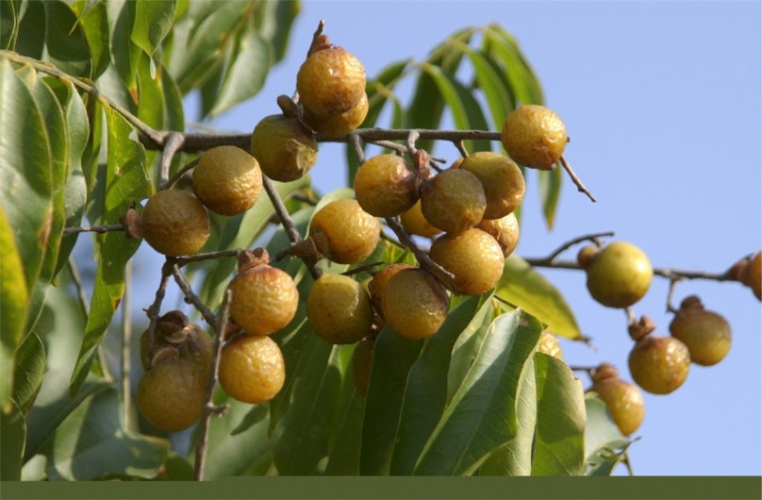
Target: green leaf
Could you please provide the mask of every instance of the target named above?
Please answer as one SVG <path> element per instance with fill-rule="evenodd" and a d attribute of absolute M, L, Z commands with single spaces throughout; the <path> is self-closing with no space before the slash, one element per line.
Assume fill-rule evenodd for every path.
<path fill-rule="evenodd" d="M 47 25 L 44 2 L 28 2 L 26 10 L 21 16 L 15 47 L 15 51 L 22 55 L 36 59 L 41 59 L 42 57 L 45 44 L 45 36 Z"/>
<path fill-rule="evenodd" d="M 169 450 L 169 444 L 166 440 L 137 434 L 125 428 L 122 422 L 122 410 L 117 389 L 110 387 L 87 398 L 60 423 L 49 443 L 47 472 L 50 479 L 88 480 L 111 476 L 149 478 L 154 477 L 165 459 Z"/>
<path fill-rule="evenodd" d="M 15 367 L 13 380 L 14 384 L 14 391 L 13 398 L 21 411 L 26 414 L 32 405 L 41 385 L 46 365 L 45 349 L 37 333 L 31 332 L 17 349 L 15 357 Z"/>
<path fill-rule="evenodd" d="M 409 371 L 418 358 L 423 347 L 423 340 L 410 340 L 399 336 L 388 327 L 381 332 L 376 341 L 362 429 L 362 439 L 360 459 L 360 475 L 384 475 L 390 473 L 391 455 L 398 430 L 402 407 Z"/>
<path fill-rule="evenodd" d="M 408 120 L 410 127 L 422 129 L 434 129 L 438 128 L 440 122 L 445 108 L 445 103 L 439 90 L 435 80 L 431 73 L 423 71 L 419 73 L 412 99 L 407 109 Z M 430 153 L 433 152 L 434 141 L 418 141 L 416 146 L 420 149 L 424 149 Z"/>
<path fill-rule="evenodd" d="M 605 403 L 593 393 L 587 393 L 584 400 L 585 404 L 587 419 L 585 431 L 585 475 L 610 475 L 613 470 L 623 459 L 623 452 L 631 443 L 620 431 L 607 409 Z"/>
<path fill-rule="evenodd" d="M 161 80 L 164 108 L 164 118 L 163 125 L 165 130 L 185 131 L 184 111 L 181 94 L 177 85 L 168 71 L 164 70 L 161 73 Z"/>
<path fill-rule="evenodd" d="M 538 171 L 540 198 L 547 229 L 550 230 L 553 228 L 561 190 L 563 178 L 563 170 L 558 164 L 555 169 L 548 171 Z"/>
<path fill-rule="evenodd" d="M 312 473 L 320 460 L 328 455 L 330 442 L 338 417 L 343 374 L 345 370 L 340 360 L 341 346 L 333 346 L 320 338 L 309 329 L 305 334 L 309 335 L 304 354 L 290 375 L 295 378 L 290 404 L 285 413 L 278 423 L 273 434 L 274 445 L 273 452 L 275 464 L 280 474 L 287 475 L 308 475 Z"/>
<path fill-rule="evenodd" d="M 24 454 L 25 442 L 27 431 L 23 413 L 13 401 L 11 401 L 9 408 L 0 412 L 0 460 L 2 463 L 2 468 L 0 468 L 0 480 L 5 481 L 17 481 L 21 480 L 22 458 Z"/>
<path fill-rule="evenodd" d="M 17 347 L 23 338 L 28 298 L 28 289 L 23 271 L 23 263 L 13 238 L 13 231 L 6 218 L 2 206 L 0 206 L 0 312 L 0 373 L 0 411 L 10 407 L 14 380 L 14 357 Z"/>
<path fill-rule="evenodd" d="M 453 309 L 438 332 L 426 343 L 420 356 L 410 370 L 400 416 L 400 420 L 390 466 L 390 475 L 406 475 L 412 472 L 423 447 L 437 424 L 445 408 L 447 397 L 447 381 L 451 354 L 454 344 L 463 331 L 481 324 L 491 312 L 491 293 L 484 296 L 472 296 L 467 298 Z"/>
<path fill-rule="evenodd" d="M 494 321 L 483 343 L 475 361 L 426 445 L 414 471 L 418 475 L 470 475 L 497 449 L 515 439 L 518 433 L 517 405 L 520 381 L 525 376 L 535 376 L 527 368 L 541 332 L 541 325 L 532 317 L 518 310 L 503 315 Z"/>
<path fill-rule="evenodd" d="M 158 130 L 163 129 L 163 124 L 164 106 L 161 79 L 161 71 L 151 69 L 153 63 L 147 54 L 143 54 L 138 58 L 137 65 L 137 79 L 138 91 L 137 114 L 138 118 L 151 127 Z M 165 2 L 159 2 L 151 1 L 148 3 L 155 3 L 160 4 Z"/>
<path fill-rule="evenodd" d="M 511 86 L 514 94 L 521 104 L 543 104 L 544 98 L 540 83 L 521 51 L 517 43 L 513 37 L 497 24 L 492 24 L 485 29 L 484 33 L 490 52 L 495 60 L 501 61 L 505 75 Z"/>
<path fill-rule="evenodd" d="M 109 44 L 111 61 L 121 81 L 126 88 L 130 96 L 136 97 L 137 87 L 136 73 L 138 60 L 141 52 L 131 39 L 131 34 L 134 28 L 136 15 L 136 2 L 124 0 L 113 0 L 106 3 L 109 32 L 111 37 Z M 113 93 L 108 93 L 109 97 L 114 98 Z"/>
<path fill-rule="evenodd" d="M 18 5 L 16 0 L 8 0 L 0 3 L 0 49 L 5 50 L 13 50 L 15 45 L 19 21 Z"/>
<path fill-rule="evenodd" d="M 92 295 L 90 312 L 79 357 L 71 378 L 71 392 L 75 395 L 85 378 L 95 357 L 97 349 L 103 338 L 124 292 L 124 269 L 127 262 L 140 245 L 140 241 L 131 240 L 123 232 L 108 232 L 103 237 Z M 123 117 L 110 108 L 105 108 L 108 131 L 108 158 L 103 221 L 107 224 L 117 224 L 121 215 L 134 203 L 147 197 L 150 189 L 145 170 L 145 152 L 142 146 L 130 138 L 132 129 Z"/>
<path fill-rule="evenodd" d="M 104 72 L 110 63 L 109 38 L 109 29 L 106 2 L 89 0 L 86 1 L 82 0 L 71 5 L 72 9 L 79 15 L 79 22 L 89 48 L 92 59 L 92 63 L 90 79 L 95 80 Z"/>
<path fill-rule="evenodd" d="M 150 0 L 137 0 L 135 19 L 131 36 L 131 40 L 145 51 L 150 56 L 152 57 L 157 48 L 170 31 L 174 20 L 177 6 L 176 0 L 164 0 L 160 1 Z"/>
<path fill-rule="evenodd" d="M 535 353 L 535 369 L 537 380 L 537 429 L 532 469 L 532 475 L 572 476 L 581 474 L 584 466 L 584 433 L 586 422 L 586 416 L 584 398 L 581 382 L 564 362 L 543 353 Z"/>
<path fill-rule="evenodd" d="M 47 20 L 45 40 L 48 57 L 50 61 L 67 74 L 75 76 L 90 76 L 91 55 L 84 32 L 78 21 L 77 15 L 64 1 L 49 0 L 44 2 Z"/>
<path fill-rule="evenodd" d="M 241 38 L 235 59 L 226 75 L 218 96 L 216 103 L 211 111 L 211 116 L 216 116 L 238 104 L 257 95 L 264 85 L 270 66 L 270 48 L 267 42 L 254 30 L 250 28 Z"/>
<path fill-rule="evenodd" d="M 338 425 L 334 442 L 325 471 L 325 475 L 359 475 L 360 448 L 365 407 L 365 397 L 359 394 L 354 388 L 354 382 L 351 376 L 346 376 L 344 384 L 351 384 L 353 388 L 351 397 Z"/>
<path fill-rule="evenodd" d="M 496 294 L 510 303 L 520 307 L 547 325 L 552 332 L 573 340 L 583 338 L 572 311 L 561 294 L 551 283 L 520 257 L 512 255 L 505 262 L 505 267 L 502 277 L 498 283 Z"/>
<path fill-rule="evenodd" d="M 275 0 L 265 2 L 258 7 L 259 11 L 256 20 L 258 29 L 262 37 L 267 40 L 272 48 L 273 56 L 273 63 L 278 63 L 285 57 L 293 24 L 296 18 L 301 11 L 301 2 L 289 0 Z"/>

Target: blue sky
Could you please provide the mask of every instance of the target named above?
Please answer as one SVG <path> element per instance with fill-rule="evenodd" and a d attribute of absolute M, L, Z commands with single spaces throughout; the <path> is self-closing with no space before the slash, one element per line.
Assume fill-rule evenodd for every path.
<path fill-rule="evenodd" d="M 554 229 L 548 233 L 541 218 L 535 176 L 529 175 L 518 255 L 543 256 L 570 239 L 583 234 L 614 230 L 617 238 L 635 243 L 649 255 L 654 266 L 722 272 L 739 258 L 762 248 L 760 212 L 761 173 L 760 3 L 755 1 L 424 2 L 350 2 L 306 1 L 295 25 L 287 59 L 269 75 L 266 87 L 258 97 L 213 121 L 215 128 L 250 132 L 258 118 L 277 112 L 275 96 L 293 93 L 296 72 L 319 20 L 326 19 L 326 32 L 334 42 L 358 56 L 372 77 L 388 63 L 409 57 L 423 59 L 430 48 L 459 28 L 497 22 L 515 35 L 541 80 L 548 105 L 563 117 L 572 140 L 564 154 L 599 201 L 593 204 L 566 180 Z M 669 396 L 645 395 L 646 418 L 629 455 L 637 475 L 757 475 L 762 474 L 760 304 L 748 289 L 734 283 L 686 282 L 677 285 L 675 300 L 698 293 L 708 308 L 725 316 L 733 330 L 733 347 L 725 360 L 710 369 L 693 365 L 685 385 Z M 627 356 L 632 343 L 626 332 L 626 317 L 621 311 L 602 308 L 587 295 L 582 272 L 548 269 L 543 273 L 559 287 L 576 314 L 583 332 L 592 337 L 597 351 L 573 342 L 562 343 L 569 364 L 591 365 L 608 360 L 628 379 Z M 324 192 L 346 185 L 343 147 L 324 144 L 313 174 L 316 186 Z M 657 333 L 666 334 L 671 317 L 665 311 L 668 283 L 660 278 L 634 312 L 649 315 L 659 326 Z M 454 159 L 457 153 L 447 145 L 436 153 Z M 156 275 L 149 265 L 138 271 Z"/>

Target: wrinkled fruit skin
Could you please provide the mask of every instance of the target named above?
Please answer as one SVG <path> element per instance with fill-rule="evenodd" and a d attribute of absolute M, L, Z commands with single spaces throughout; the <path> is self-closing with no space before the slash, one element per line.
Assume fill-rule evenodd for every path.
<path fill-rule="evenodd" d="M 749 268 L 749 278 L 748 276 L 749 285 L 758 299 L 762 300 L 762 252 L 757 252 L 752 258 Z"/>
<path fill-rule="evenodd" d="M 365 92 L 359 102 L 347 111 L 338 115 L 326 117 L 314 116 L 307 109 L 305 115 L 305 120 L 315 132 L 331 138 L 341 137 L 355 130 L 362 124 L 368 114 L 369 104 Z"/>
<path fill-rule="evenodd" d="M 341 199 L 330 202 L 315 213 L 310 223 L 309 233 L 315 242 L 318 249 L 325 257 L 334 262 L 344 264 L 351 264 L 356 263 L 368 257 L 376 247 L 380 239 L 381 225 L 378 219 L 364 211 L 356 200 L 350 199 Z"/>
<path fill-rule="evenodd" d="M 282 182 L 287 182 L 299 179 L 313 168 L 317 160 L 318 146 L 313 133 L 305 128 L 297 119 L 278 114 L 265 117 L 256 126 L 252 134 L 251 145 L 252 154 L 258 161 L 262 172 L 271 179 Z"/>
<path fill-rule="evenodd" d="M 391 154 L 383 154 L 369 158 L 359 169 L 354 182 L 355 197 L 364 211 L 376 217 L 393 217 L 399 215 L 408 210 L 418 201 L 416 176 L 401 157 Z"/>
<path fill-rule="evenodd" d="M 511 158 L 520 164 L 542 170 L 550 170 L 562 155 L 566 146 L 568 139 L 564 123 L 558 115 L 544 106 L 536 105 L 523 105 L 507 116 L 502 130 L 501 139 L 503 145 Z"/>
<path fill-rule="evenodd" d="M 383 313 L 383 298 L 386 288 L 386 286 L 393 276 L 404 269 L 414 269 L 414 266 L 402 263 L 395 263 L 389 265 L 376 273 L 368 284 L 368 288 L 374 308 L 381 318 L 384 318 Z"/>
<path fill-rule="evenodd" d="M 586 269 L 587 279 L 587 287 L 592 297 L 604 306 L 615 308 L 622 308 L 630 306 L 636 303 L 645 295 L 649 288 L 652 280 L 653 274 L 651 263 L 644 252 L 632 244 L 625 242 L 614 242 L 593 256 Z"/>
<path fill-rule="evenodd" d="M 310 55 L 300 68 L 297 74 L 297 91 L 303 105 L 311 114 L 323 117 L 335 116 L 345 112 L 357 104 L 365 93 L 366 75 L 363 65 L 356 57 L 342 48 L 337 47 L 317 51 Z"/>
<path fill-rule="evenodd" d="M 353 382 L 355 386 L 356 391 L 363 397 L 367 396 L 374 354 L 375 344 L 375 339 L 366 338 L 360 341 L 354 351 L 351 363 L 352 369 Z"/>
<path fill-rule="evenodd" d="M 427 221 L 433 226 L 446 232 L 452 233 L 464 231 L 475 226 L 482 220 L 486 206 L 486 195 L 481 182 L 473 173 L 460 169 L 441 172 L 429 180 L 430 184 L 424 188 L 421 203 L 422 212 Z"/>
<path fill-rule="evenodd" d="M 449 233 L 439 237 L 433 243 L 430 250 L 430 256 L 432 260 L 454 275 L 450 290 L 459 295 L 481 295 L 496 285 L 502 274 L 504 266 L 504 256 L 502 250 L 496 240 L 488 234 L 475 228 L 458 233 Z"/>
<path fill-rule="evenodd" d="M 219 371 L 219 380 L 220 384 L 227 394 L 236 400 L 251 404 L 259 404 L 269 401 L 275 397 L 283 386 L 285 379 L 285 363 L 279 346 L 270 338 L 266 336 L 252 335 L 245 334 L 235 339 L 224 347 L 220 356 Z"/>
<path fill-rule="evenodd" d="M 208 372 L 213 360 L 213 340 L 207 331 L 194 324 L 190 324 L 188 328 L 189 332 L 186 340 L 179 344 L 173 344 L 163 337 L 161 325 L 157 326 L 154 343 L 154 352 L 158 348 L 172 346 L 178 349 L 180 358 L 189 360 L 203 372 Z M 150 368 L 152 356 L 148 349 L 148 330 L 145 330 L 140 337 L 140 349 L 141 363 L 145 371 Z"/>
<path fill-rule="evenodd" d="M 269 335 L 283 328 L 293 319 L 298 305 L 299 295 L 297 288 L 293 280 L 286 272 L 268 265 L 258 265 L 238 273 L 230 284 L 232 295 L 229 306 L 231 318 L 240 326 L 250 333 L 257 335 Z"/>
<path fill-rule="evenodd" d="M 449 298 L 443 286 L 432 277 L 427 271 L 417 269 L 405 269 L 399 272 L 390 279 L 385 288 L 383 299 L 383 308 L 384 316 L 389 326 L 400 336 L 411 339 L 421 339 L 433 336 L 439 329 L 446 318 L 449 304 Z"/>
<path fill-rule="evenodd" d="M 515 213 L 511 213 L 506 216 L 496 220 L 483 219 L 476 227 L 492 236 L 497 242 L 506 258 L 513 253 L 518 243 L 520 234 L 519 226 Z"/>
<path fill-rule="evenodd" d="M 175 358 L 161 362 L 146 372 L 138 384 L 136 400 L 139 409 L 149 422 L 161 429 L 168 432 L 176 432 L 187 428 L 199 421 L 203 412 L 206 380 L 205 373 L 199 370 L 189 360 Z"/>
<path fill-rule="evenodd" d="M 261 192 L 262 186 L 262 174 L 257 160 L 248 153 L 239 148 L 232 146 L 220 146 L 206 151 L 201 157 L 193 172 L 193 190 L 200 201 L 208 208 L 214 212 L 223 215 L 235 215 L 246 211 L 255 204 Z"/>
<path fill-rule="evenodd" d="M 563 354 L 560 343 L 556 335 L 546 330 L 544 330 L 541 334 L 538 344 L 537 351 L 553 356 L 562 361 L 564 360 Z"/>
<path fill-rule="evenodd" d="M 461 169 L 469 171 L 476 175 L 482 183 L 484 188 L 487 202 L 483 219 L 499 219 L 513 212 L 523 201 L 526 187 L 524 177 L 517 164 L 508 158 L 498 153 L 492 152 L 477 152 L 464 159 L 460 165 Z"/>
<path fill-rule="evenodd" d="M 401 224 L 407 233 L 411 235 L 416 235 L 424 237 L 431 238 L 443 232 L 442 230 L 435 227 L 428 222 L 423 215 L 420 198 L 413 207 L 401 214 L 400 219 Z"/>
<path fill-rule="evenodd" d="M 681 386 L 688 376 L 691 361 L 688 349 L 681 341 L 673 337 L 648 335 L 635 343 L 630 353 L 628 360 L 631 375 L 636 384 L 644 390 L 653 394 L 669 394 Z"/>
<path fill-rule="evenodd" d="M 156 193 L 149 198 L 144 208 L 141 220 L 141 228 L 145 241 L 158 252 L 168 256 L 174 257 L 196 253 L 204 246 L 210 235 L 210 228 L 208 214 L 201 202 L 192 195 L 186 192 L 175 190 L 164 190 Z"/>
<path fill-rule="evenodd" d="M 669 328 L 671 335 L 684 343 L 690 352 L 691 361 L 701 366 L 711 366 L 720 362 L 729 352 L 731 345 L 731 331 L 728 322 L 717 313 L 706 310 L 702 307 L 680 308 L 671 322 Z"/>
<path fill-rule="evenodd" d="M 596 380 L 591 388 L 605 404 L 614 421 L 622 434 L 628 436 L 635 432 L 641 425 L 645 415 L 644 403 L 641 391 L 633 384 L 616 377 Z"/>
<path fill-rule="evenodd" d="M 316 334 L 325 340 L 333 344 L 348 344 L 355 343 L 370 333 L 374 317 L 370 296 L 360 283 L 348 276 L 325 273 L 312 285 L 307 303 L 307 317 Z"/>

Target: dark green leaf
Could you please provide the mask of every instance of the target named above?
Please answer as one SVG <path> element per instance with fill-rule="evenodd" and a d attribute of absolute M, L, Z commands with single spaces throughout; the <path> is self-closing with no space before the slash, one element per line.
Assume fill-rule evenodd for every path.
<path fill-rule="evenodd" d="M 593 393 L 586 393 L 585 402 L 587 421 L 585 431 L 585 460 L 586 468 L 585 475 L 610 475 L 614 468 L 623 458 L 621 451 L 629 446 L 630 442 L 620 431 L 607 409 L 605 403 Z"/>
<path fill-rule="evenodd" d="M 539 81 L 523 56 L 517 43 L 512 36 L 499 26 L 494 24 L 487 27 L 484 33 L 494 58 L 501 61 L 506 76 L 520 104 L 541 104 L 545 101 Z"/>
<path fill-rule="evenodd" d="M 270 48 L 265 40 L 253 29 L 245 33 L 241 38 L 235 59 L 227 73 L 215 105 L 210 114 L 214 116 L 240 103 L 257 95 L 264 85 L 270 66 Z"/>
<path fill-rule="evenodd" d="M 532 475 L 572 476 L 581 474 L 584 466 L 584 434 L 586 418 L 583 390 L 580 381 L 565 363 L 552 356 L 538 352 L 535 356 L 535 371 L 537 379 L 537 429 L 532 470 Z"/>
<path fill-rule="evenodd" d="M 547 325 L 552 332 L 570 339 L 580 339 L 582 336 L 573 313 L 561 294 L 551 283 L 520 257 L 513 255 L 506 259 L 503 275 L 497 286 L 497 295 L 511 303 L 521 307 Z"/>
<path fill-rule="evenodd" d="M 274 0 L 265 2 L 260 4 L 257 19 L 257 27 L 262 37 L 269 42 L 272 48 L 274 58 L 273 63 L 278 63 L 285 57 L 292 28 L 294 22 L 301 10 L 301 4 L 299 1 L 285 0 Z"/>
<path fill-rule="evenodd" d="M 45 11 L 44 2 L 28 2 L 26 10 L 22 15 L 16 39 L 15 51 L 22 55 L 37 59 L 41 59 L 43 54 L 47 21 Z"/>
<path fill-rule="evenodd" d="M 63 420 L 56 430 L 49 445 L 47 470 L 48 476 L 52 479 L 87 480 L 110 476 L 150 478 L 154 477 L 167 456 L 169 445 L 167 440 L 136 434 L 122 426 L 122 410 L 117 389 L 110 387 L 87 398 Z"/>
<path fill-rule="evenodd" d="M 108 16 L 105 2 L 88 0 L 74 3 L 72 7 L 79 17 L 79 22 L 82 29 L 89 48 L 92 59 L 92 65 L 90 78 L 95 81 L 106 69 L 110 62 Z"/>
<path fill-rule="evenodd" d="M 523 377 L 535 375 L 527 369 L 541 332 L 541 325 L 532 317 L 517 310 L 503 315 L 494 321 L 482 344 L 475 361 L 426 445 L 414 472 L 420 475 L 471 475 L 497 449 L 515 439 L 518 433 L 517 403 L 520 383 Z"/>
<path fill-rule="evenodd" d="M 135 19 L 131 36 L 131 40 L 140 47 L 151 57 L 157 48 L 170 31 L 174 20 L 177 7 L 177 2 L 174 0 L 164 0 L 160 1 L 150 0 L 137 0 Z"/>
<path fill-rule="evenodd" d="M 94 225 L 101 224 L 103 213 L 106 184 L 106 168 L 100 168 L 106 162 L 105 157 L 107 149 L 104 144 L 104 113 L 102 104 L 97 100 L 88 101 L 88 117 L 91 124 L 88 140 L 82 159 L 82 168 L 87 190 L 87 198 L 85 208 L 85 214 L 89 222 Z"/>
<path fill-rule="evenodd" d="M 190 481 L 194 480 L 194 468 L 187 460 L 173 451 L 170 451 L 164 463 L 164 470 L 168 480 L 175 481 Z"/>
<path fill-rule="evenodd" d="M 181 94 L 175 82 L 167 70 L 161 70 L 161 79 L 164 107 L 164 130 L 185 131 L 184 111 Z"/>
<path fill-rule="evenodd" d="M 8 407 L 0 412 L 0 460 L 2 463 L 2 468 L 0 468 L 0 480 L 5 481 L 17 481 L 21 480 L 22 458 L 24 454 L 25 442 L 27 431 L 23 413 L 17 406 L 14 401 L 10 401 Z"/>
<path fill-rule="evenodd" d="M 111 0 L 106 5 L 110 37 L 110 52 L 111 60 L 121 81 L 127 89 L 128 93 L 133 99 L 137 97 L 137 82 L 136 78 L 137 64 L 141 53 L 140 48 L 135 45 L 131 38 L 131 34 L 134 28 L 136 13 L 136 2 L 124 0 Z M 115 96 L 108 92 L 109 97 L 113 99 Z M 134 99 L 131 103 L 135 103 Z"/>
<path fill-rule="evenodd" d="M 326 475 L 359 475 L 360 449 L 365 406 L 365 398 L 353 389 L 349 402 L 339 422 L 334 442 L 325 472 Z M 355 386 L 351 376 L 347 376 L 344 383 Z"/>
<path fill-rule="evenodd" d="M 439 126 L 445 107 L 445 103 L 435 81 L 434 77 L 428 72 L 421 71 L 418 77 L 412 99 L 407 109 L 407 116 L 410 127 L 422 129 L 435 129 Z M 424 149 L 431 153 L 434 145 L 434 141 L 418 141 L 416 146 L 420 149 Z"/>
<path fill-rule="evenodd" d="M 22 412 L 26 413 L 32 405 L 41 385 L 46 365 L 45 348 L 36 333 L 30 332 L 17 350 L 15 355 L 14 386 L 13 398 Z"/>
<path fill-rule="evenodd" d="M 447 397 L 447 381 L 451 355 L 454 344 L 464 330 L 478 327 L 491 312 L 491 294 L 482 297 L 478 296 L 469 297 L 453 309 L 440 329 L 425 345 L 421 354 L 410 370 L 400 416 L 400 420 L 391 461 L 390 475 L 407 475 L 412 472 L 423 447 L 437 424 L 445 408 Z"/>
<path fill-rule="evenodd" d="M 78 22 L 76 13 L 63 1 L 49 0 L 44 2 L 47 20 L 45 41 L 49 60 L 63 71 L 71 75 L 90 77 L 91 56 L 83 29 Z"/>
<path fill-rule="evenodd" d="M 409 371 L 418 358 L 423 347 L 423 340 L 409 340 L 398 335 L 387 327 L 381 333 L 376 341 L 368 393 L 366 397 L 366 409 L 362 429 L 362 439 L 360 461 L 360 475 L 381 475 L 390 473 L 391 456 L 399 424 Z"/>
<path fill-rule="evenodd" d="M 18 28 L 19 21 L 18 2 L 15 0 L 8 0 L 0 3 L 0 48 L 3 50 L 14 50 Z"/>
<path fill-rule="evenodd" d="M 140 245 L 140 241 L 131 240 L 123 232 L 109 232 L 104 235 L 92 295 L 90 312 L 78 361 L 71 378 L 71 393 L 75 394 L 85 379 L 95 357 L 96 351 L 102 340 L 113 315 L 120 302 L 124 289 L 124 268 L 127 262 Z M 133 130 L 123 117 L 109 108 L 105 108 L 108 130 L 108 157 L 104 214 L 103 220 L 107 224 L 117 224 L 120 217 L 134 203 L 147 197 L 150 189 L 145 170 L 145 152 L 142 146 L 129 137 Z"/>

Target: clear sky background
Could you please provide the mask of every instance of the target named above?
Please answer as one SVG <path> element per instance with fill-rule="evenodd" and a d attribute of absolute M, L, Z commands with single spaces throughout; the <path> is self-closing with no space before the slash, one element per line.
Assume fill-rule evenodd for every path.
<path fill-rule="evenodd" d="M 320 18 L 326 20 L 326 32 L 334 41 L 359 57 L 371 78 L 388 63 L 410 57 L 423 60 L 429 49 L 459 28 L 498 22 L 515 35 L 542 82 L 548 105 L 563 117 L 572 141 L 564 153 L 599 203 L 592 203 L 566 179 L 554 230 L 547 231 L 541 216 L 535 175 L 529 175 L 517 255 L 540 258 L 577 235 L 614 230 L 617 238 L 635 243 L 649 255 L 654 266 L 722 272 L 741 257 L 762 248 L 760 212 L 761 173 L 760 3 L 756 1 L 674 1 L 390 2 L 338 2 L 306 1 L 294 27 L 288 57 L 270 73 L 265 89 L 258 97 L 219 117 L 211 125 L 222 130 L 250 131 L 260 117 L 277 112 L 275 96 L 294 92 L 295 76 Z M 734 283 L 685 281 L 677 286 L 675 302 L 690 294 L 699 294 L 707 307 L 725 316 L 733 330 L 733 347 L 723 362 L 709 369 L 693 365 L 683 387 L 668 396 L 645 395 L 646 417 L 629 454 L 637 475 L 757 475 L 762 474 L 760 304 L 749 289 Z M 562 291 L 597 350 L 568 340 L 562 343 L 567 362 L 576 365 L 614 364 L 629 381 L 627 358 L 631 346 L 624 313 L 597 305 L 586 292 L 583 272 L 542 270 Z M 347 185 L 343 146 L 323 144 L 313 174 L 317 188 L 323 192 Z M 633 308 L 638 315 L 647 314 L 660 326 L 656 333 L 666 334 L 671 317 L 665 311 L 668 281 L 656 278 L 648 295 Z M 138 281 L 148 284 L 144 297 L 151 297 L 159 265 L 141 259 L 152 254 L 145 244 L 136 258 Z M 435 152 L 453 160 L 458 153 L 448 144 Z M 407 103 L 413 79 L 409 79 L 397 94 Z M 193 119 L 195 99 L 189 98 L 187 119 Z M 565 257 L 575 258 L 576 248 Z"/>

